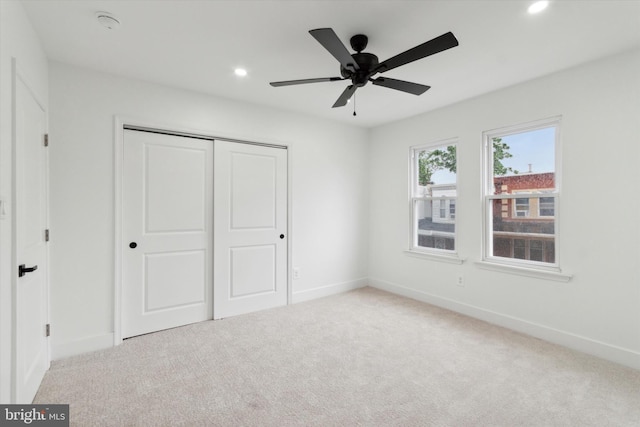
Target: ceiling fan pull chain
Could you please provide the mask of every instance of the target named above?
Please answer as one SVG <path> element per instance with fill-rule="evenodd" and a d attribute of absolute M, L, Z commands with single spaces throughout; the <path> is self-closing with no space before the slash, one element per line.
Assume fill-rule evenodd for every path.
<path fill-rule="evenodd" d="M 354 99 L 353 106 L 354 108 L 353 115 L 354 116 L 358 115 L 356 113 L 356 95 L 354 92 L 353 101 Z"/>

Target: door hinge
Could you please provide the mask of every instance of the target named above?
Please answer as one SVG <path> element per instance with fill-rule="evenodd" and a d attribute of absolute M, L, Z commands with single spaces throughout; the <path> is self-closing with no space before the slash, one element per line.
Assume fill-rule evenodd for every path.
<path fill-rule="evenodd" d="M 45 231 L 45 241 L 48 242 L 49 242 L 50 238 L 50 231 L 51 230 L 47 229 Z"/>
<path fill-rule="evenodd" d="M 45 331 L 45 336 L 48 337 L 50 336 L 50 324 L 46 324 Z"/>
<path fill-rule="evenodd" d="M 44 134 L 44 146 L 47 147 L 49 146 L 49 136 L 48 134 Z"/>

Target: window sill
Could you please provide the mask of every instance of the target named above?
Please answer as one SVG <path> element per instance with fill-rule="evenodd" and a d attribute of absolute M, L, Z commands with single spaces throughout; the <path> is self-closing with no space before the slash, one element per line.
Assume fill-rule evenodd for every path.
<path fill-rule="evenodd" d="M 441 261 L 456 264 L 461 264 L 465 261 L 456 254 L 441 254 L 428 252 L 424 252 L 412 250 L 405 250 L 405 254 L 412 257 L 431 260 L 437 261 Z"/>
<path fill-rule="evenodd" d="M 542 279 L 563 282 L 568 282 L 573 276 L 570 274 L 562 273 L 558 268 L 558 271 L 547 270 L 502 264 L 486 261 L 476 261 L 475 264 L 480 268 L 487 270 L 495 271 Z"/>

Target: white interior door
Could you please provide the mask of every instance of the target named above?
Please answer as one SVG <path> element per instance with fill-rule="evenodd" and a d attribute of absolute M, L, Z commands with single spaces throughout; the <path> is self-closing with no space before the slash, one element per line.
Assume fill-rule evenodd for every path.
<path fill-rule="evenodd" d="M 214 184 L 215 198 L 214 229 L 215 233 L 214 256 L 214 315 L 216 319 L 279 306 L 287 304 L 287 149 L 221 141 L 215 141 Z"/>
<path fill-rule="evenodd" d="M 49 365 L 48 345 L 46 335 L 46 326 L 48 317 L 47 256 L 45 233 L 47 225 L 47 156 L 44 141 L 46 126 L 46 114 L 23 81 L 17 77 L 16 82 L 15 126 L 15 146 L 16 200 L 15 204 L 16 256 L 19 267 L 15 291 L 15 344 L 14 363 L 15 398 L 17 403 L 31 403 Z"/>
<path fill-rule="evenodd" d="M 212 318 L 212 284 L 211 280 L 212 238 L 212 190 L 213 142 L 200 139 L 131 130 L 124 130 L 123 156 L 123 197 L 122 318 L 122 337 L 124 338 L 205 320 Z"/>

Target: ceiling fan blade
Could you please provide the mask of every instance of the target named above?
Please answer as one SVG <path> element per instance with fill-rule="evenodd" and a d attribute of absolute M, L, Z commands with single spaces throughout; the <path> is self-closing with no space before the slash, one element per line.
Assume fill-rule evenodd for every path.
<path fill-rule="evenodd" d="M 345 106 L 350 98 L 351 98 L 357 88 L 355 85 L 349 85 L 343 92 L 337 100 L 332 107 L 333 108 Z"/>
<path fill-rule="evenodd" d="M 292 85 L 323 82 L 336 81 L 346 80 L 341 77 L 328 77 L 326 78 L 318 78 L 308 79 L 294 80 L 274 82 L 270 82 L 270 85 L 274 87 L 278 87 Z"/>
<path fill-rule="evenodd" d="M 394 79 L 384 77 L 380 77 L 376 79 L 371 79 L 372 84 L 381 86 L 417 95 L 420 95 L 427 91 L 431 87 L 424 85 L 410 82 Z"/>
<path fill-rule="evenodd" d="M 460 45 L 458 41 L 451 31 L 442 35 L 406 51 L 384 61 L 377 66 L 374 71 L 382 73 L 406 64 Z"/>
<path fill-rule="evenodd" d="M 339 61 L 344 68 L 354 71 L 359 69 L 358 65 L 354 60 L 345 46 L 340 40 L 332 28 L 323 28 L 311 30 L 308 32 L 330 53 Z"/>

